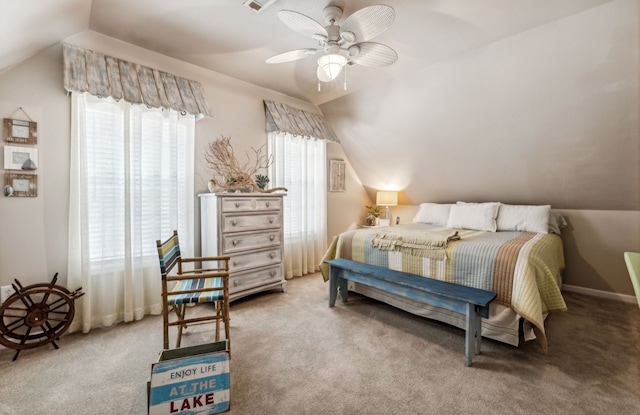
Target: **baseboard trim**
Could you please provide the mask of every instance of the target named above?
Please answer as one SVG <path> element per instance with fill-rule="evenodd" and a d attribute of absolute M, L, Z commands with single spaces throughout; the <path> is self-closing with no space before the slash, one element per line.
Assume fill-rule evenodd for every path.
<path fill-rule="evenodd" d="M 620 301 L 627 303 L 634 304 L 638 302 L 635 296 L 628 295 L 616 293 L 608 291 L 597 290 L 578 286 L 563 284 L 562 286 L 562 290 L 570 292 L 574 292 L 587 295 L 603 298 Z"/>

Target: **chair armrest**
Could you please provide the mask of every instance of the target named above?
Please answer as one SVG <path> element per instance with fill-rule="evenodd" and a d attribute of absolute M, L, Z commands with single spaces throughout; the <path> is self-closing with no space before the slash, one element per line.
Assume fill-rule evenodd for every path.
<path fill-rule="evenodd" d="M 217 277 L 225 279 L 229 279 L 229 273 L 225 270 L 218 270 L 220 271 L 199 272 L 195 272 L 191 271 L 180 274 L 176 274 L 165 277 L 167 282 L 174 281 L 209 278 Z"/>
<path fill-rule="evenodd" d="M 231 257 L 227 256 L 211 256 L 209 257 L 203 257 L 181 258 L 182 263 L 183 262 L 190 262 L 209 261 L 229 261 Z"/>

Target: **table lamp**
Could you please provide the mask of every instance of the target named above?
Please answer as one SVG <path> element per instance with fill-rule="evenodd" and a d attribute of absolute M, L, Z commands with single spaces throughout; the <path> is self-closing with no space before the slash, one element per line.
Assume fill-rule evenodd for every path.
<path fill-rule="evenodd" d="M 381 226 L 389 226 L 391 221 L 389 206 L 397 206 L 397 200 L 398 192 L 394 191 L 378 191 L 376 197 L 376 205 L 385 207 L 384 215 L 379 222 Z"/>

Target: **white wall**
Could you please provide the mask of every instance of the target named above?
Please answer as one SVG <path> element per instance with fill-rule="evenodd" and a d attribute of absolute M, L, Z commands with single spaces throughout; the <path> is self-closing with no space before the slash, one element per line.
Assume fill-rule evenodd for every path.
<path fill-rule="evenodd" d="M 622 258 L 623 250 L 640 251 L 640 44 L 637 0 L 618 0 L 528 31 L 428 67 L 388 83 L 321 106 L 343 144 L 329 146 L 327 158 L 341 158 L 352 163 L 347 169 L 347 193 L 329 193 L 328 237 L 360 224 L 376 190 L 398 188 L 402 205 L 415 205 L 423 201 L 492 200 L 514 203 L 550 203 L 566 212 L 571 225 L 564 235 L 567 263 L 567 284 L 633 294 Z M 39 193 L 36 199 L 0 197 L 0 286 L 17 277 L 27 283 L 49 279 L 55 271 L 66 277 L 68 196 L 69 100 L 62 88 L 62 48 L 58 45 L 0 75 L 0 116 L 7 117 L 21 105 L 39 125 Z M 229 134 L 239 154 L 265 142 L 262 99 L 271 99 L 314 111 L 312 105 L 93 33 L 87 32 L 68 40 L 75 44 L 202 82 L 215 117 L 198 122 L 196 129 L 196 193 L 206 191 L 208 173 L 201 156 L 208 141 Z M 391 209 L 404 223 L 412 220 L 411 206 Z"/>
<path fill-rule="evenodd" d="M 24 284 L 48 281 L 55 272 L 61 273 L 59 283 L 66 283 L 68 240 L 69 154 L 70 142 L 70 99 L 64 91 L 62 81 L 62 46 L 57 45 L 0 75 L 0 118 L 8 117 L 21 106 L 38 125 L 39 168 L 38 172 L 38 196 L 34 198 L 8 198 L 0 195 L 0 285 L 8 285 L 17 277 Z M 266 143 L 263 100 L 267 99 L 285 103 L 307 111 L 318 112 L 317 108 L 311 104 L 179 61 L 91 32 L 85 32 L 67 39 L 70 43 L 201 82 L 214 116 L 198 122 L 196 126 L 195 160 L 196 252 L 199 252 L 199 206 L 198 193 L 207 192 L 207 184 L 210 174 L 203 155 L 209 142 L 222 135 L 229 136 L 240 161 L 245 153 Z M 341 205 L 338 225 L 333 225 L 329 217 L 329 228 L 342 228 L 344 218 L 353 222 L 361 210 L 360 203 L 355 204 L 349 195 L 347 204 Z M 351 191 L 368 198 L 349 166 L 348 185 Z M 344 158 L 339 145 L 331 144 L 330 156 Z"/>
<path fill-rule="evenodd" d="M 565 236 L 567 264 L 566 276 L 568 284 L 634 295 L 623 261 L 623 251 L 640 251 L 638 224 L 640 212 L 640 9 L 638 0 L 615 0 L 446 59 L 385 83 L 321 105 L 321 110 L 341 138 L 343 147 L 371 198 L 377 190 L 399 189 L 402 204 L 416 205 L 422 202 L 491 201 L 520 204 L 549 204 L 566 212 L 572 226 Z"/>

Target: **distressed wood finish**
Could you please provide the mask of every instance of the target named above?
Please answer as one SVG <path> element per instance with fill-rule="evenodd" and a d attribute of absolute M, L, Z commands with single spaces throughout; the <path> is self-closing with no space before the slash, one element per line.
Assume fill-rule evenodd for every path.
<path fill-rule="evenodd" d="M 402 272 L 340 258 L 326 261 L 330 268 L 329 289 L 329 307 L 334 307 L 339 288 L 343 303 L 348 299 L 347 281 L 352 281 L 373 287 L 417 301 L 440 307 L 466 315 L 465 356 L 465 366 L 471 366 L 473 355 L 480 354 L 481 346 L 481 317 L 487 318 L 489 314 L 489 304 L 496 298 L 496 293 L 484 290 L 418 276 Z"/>
<path fill-rule="evenodd" d="M 218 253 L 230 256 L 230 301 L 235 299 L 262 291 L 279 288 L 284 292 L 287 284 L 284 277 L 283 248 L 283 194 L 241 193 L 200 194 L 201 206 L 201 249 L 204 254 Z"/>
<path fill-rule="evenodd" d="M 157 108 L 169 108 L 182 112 L 212 116 L 200 83 L 141 65 L 68 44 L 63 44 L 63 67 L 64 86 L 67 91 L 82 92 L 88 92 L 97 96 L 110 96 L 117 100 L 124 98 L 127 102 L 146 105 Z"/>

